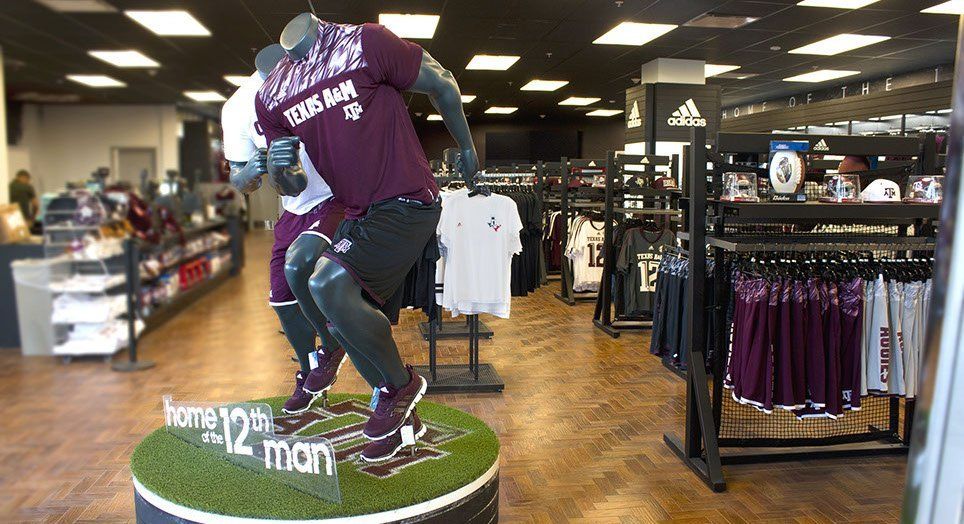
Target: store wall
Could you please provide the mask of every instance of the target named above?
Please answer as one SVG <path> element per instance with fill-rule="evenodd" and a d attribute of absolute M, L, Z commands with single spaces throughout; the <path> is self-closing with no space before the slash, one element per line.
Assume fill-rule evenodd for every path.
<path fill-rule="evenodd" d="M 485 133 L 499 133 L 533 131 L 581 131 L 581 156 L 585 158 L 604 158 L 608 150 L 621 150 L 623 146 L 623 120 L 619 115 L 603 121 L 567 122 L 541 121 L 505 122 L 469 123 L 480 158 L 480 164 L 485 165 Z M 416 120 L 415 125 L 427 158 L 441 158 L 442 150 L 457 146 L 442 122 L 429 122 L 422 120 Z M 541 159 L 551 161 L 558 161 L 558 159 Z"/>
<path fill-rule="evenodd" d="M 174 105 L 26 105 L 23 110 L 22 137 L 18 144 L 12 146 L 8 165 L 11 170 L 25 168 L 30 169 L 37 191 L 56 191 L 62 189 L 68 181 L 84 181 L 97 167 L 111 167 L 111 150 L 115 147 L 155 148 L 159 174 L 168 169 L 178 169 L 178 135 L 179 123 Z"/>

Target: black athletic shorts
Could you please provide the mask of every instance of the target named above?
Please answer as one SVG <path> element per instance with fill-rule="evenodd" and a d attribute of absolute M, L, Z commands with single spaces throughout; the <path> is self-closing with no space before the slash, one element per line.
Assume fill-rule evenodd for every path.
<path fill-rule="evenodd" d="M 422 255 L 425 246 L 436 230 L 441 214 L 441 205 L 439 201 L 428 204 L 409 199 L 397 198 L 375 203 L 371 205 L 366 215 L 360 219 L 344 220 L 336 232 L 331 245 L 322 255 L 344 267 L 375 302 L 382 306 L 403 283 L 411 268 Z"/>

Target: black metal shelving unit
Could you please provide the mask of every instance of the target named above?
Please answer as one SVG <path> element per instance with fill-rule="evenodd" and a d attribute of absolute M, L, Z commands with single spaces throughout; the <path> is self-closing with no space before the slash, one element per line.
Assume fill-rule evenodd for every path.
<path fill-rule="evenodd" d="M 680 190 L 660 190 L 652 188 L 652 184 L 658 176 L 670 176 L 676 181 L 678 177 L 677 168 L 679 158 L 675 155 L 671 157 L 651 155 L 631 155 L 608 151 L 605 176 L 606 181 L 604 197 L 604 236 L 603 251 L 605 259 L 593 320 L 595 326 L 614 338 L 618 338 L 622 332 L 648 329 L 652 327 L 652 319 L 630 318 L 625 315 L 621 304 L 614 304 L 611 281 L 615 272 L 614 241 L 614 229 L 629 217 L 661 217 L 667 221 L 667 226 L 680 215 L 678 201 L 681 194 Z M 665 167 L 661 172 L 658 167 Z"/>
<path fill-rule="evenodd" d="M 606 159 L 571 159 L 564 157 L 560 160 L 562 178 L 560 200 L 560 209 L 562 216 L 562 244 L 560 292 L 554 295 L 558 299 L 571 306 L 579 302 L 596 301 L 598 296 L 598 292 L 574 292 L 574 279 L 572 267 L 566 256 L 570 218 L 575 216 L 581 210 L 591 210 L 604 211 L 605 205 L 605 192 L 604 188 L 588 187 L 569 188 L 570 181 L 576 178 L 591 178 L 605 174 Z"/>
<path fill-rule="evenodd" d="M 882 251 L 907 253 L 933 251 L 935 245 L 934 232 L 940 206 L 916 204 L 736 203 L 718 201 L 721 170 L 707 170 L 706 162 L 720 157 L 703 153 L 707 142 L 704 128 L 693 128 L 686 153 L 685 174 L 688 197 L 683 208 L 688 231 L 679 237 L 689 243 L 690 272 L 686 295 L 691 307 L 683 325 L 690 332 L 686 377 L 686 415 L 683 435 L 664 433 L 664 442 L 714 491 L 726 490 L 722 465 L 831 457 L 907 453 L 914 400 L 904 399 L 904 428 L 900 423 L 901 397 L 873 397 L 887 413 L 885 427 L 871 425 L 845 434 L 789 436 L 774 437 L 762 429 L 751 437 L 735 437 L 721 433 L 723 418 L 736 416 L 722 385 L 728 345 L 725 306 L 705 303 L 704 291 L 713 285 L 714 297 L 721 297 L 727 282 L 723 260 L 726 252 L 783 251 L 833 251 L 868 248 Z M 718 133 L 715 152 L 722 154 L 755 154 L 764 159 L 769 150 L 770 140 L 808 140 L 812 145 L 822 140 L 829 148 L 828 155 L 878 155 L 914 157 L 914 173 L 934 174 L 933 135 L 914 137 L 882 137 Z M 778 233 L 740 234 L 734 224 L 885 224 L 896 226 L 897 235 L 883 236 L 867 235 Z M 703 362 L 707 335 L 714 336 L 717 353 L 712 370 L 716 379 L 711 381 L 705 367 L 694 363 Z M 703 313 L 708 306 L 715 316 L 716 333 L 707 334 Z M 717 262 L 711 275 L 706 272 L 707 247 Z M 722 448 L 740 448 L 736 452 L 721 453 Z M 914 236 L 909 236 L 909 225 L 914 225 Z M 738 423 L 754 424 L 745 419 Z"/>

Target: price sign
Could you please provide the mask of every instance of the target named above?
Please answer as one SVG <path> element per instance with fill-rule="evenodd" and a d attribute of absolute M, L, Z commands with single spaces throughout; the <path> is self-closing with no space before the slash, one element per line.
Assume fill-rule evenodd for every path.
<path fill-rule="evenodd" d="M 272 409 L 267 403 L 242 403 L 222 404 L 173 401 L 170 396 L 164 396 L 163 402 L 166 430 L 184 441 L 246 469 L 263 474 L 302 492 L 336 503 L 341 501 L 334 450 L 330 442 L 325 438 L 282 435 L 275 434 Z"/>

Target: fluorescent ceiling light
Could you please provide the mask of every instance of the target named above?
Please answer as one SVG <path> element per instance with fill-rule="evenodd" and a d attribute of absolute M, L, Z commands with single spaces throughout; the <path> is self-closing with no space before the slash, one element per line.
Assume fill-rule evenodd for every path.
<path fill-rule="evenodd" d="M 622 110 L 606 109 L 597 109 L 587 113 L 586 112 L 587 116 L 603 117 L 607 117 L 614 116 L 623 112 Z"/>
<path fill-rule="evenodd" d="M 209 90 L 210 91 L 184 91 L 184 95 L 193 100 L 199 102 L 222 102 L 226 100 L 226 98 L 218 92 Z"/>
<path fill-rule="evenodd" d="M 436 15 L 394 14 L 389 14 L 383 13 L 379 14 L 378 23 L 383 25 L 400 38 L 423 39 L 431 39 L 434 35 L 440 17 Z"/>
<path fill-rule="evenodd" d="M 623 22 L 618 25 L 592 42 L 595 44 L 618 45 L 625 45 L 640 46 L 665 34 L 678 27 L 677 25 L 669 24 L 658 24 L 627 22 Z"/>
<path fill-rule="evenodd" d="M 708 78 L 714 76 L 735 70 L 740 69 L 741 66 L 733 65 L 704 64 L 704 76 Z"/>
<path fill-rule="evenodd" d="M 511 114 L 517 111 L 518 107 L 507 107 L 493 106 L 486 109 L 484 113 L 491 114 Z"/>
<path fill-rule="evenodd" d="M 136 50 L 113 51 L 95 50 L 87 52 L 89 55 L 118 67 L 131 68 L 149 68 L 160 67 L 159 63 Z"/>
<path fill-rule="evenodd" d="M 813 71 L 811 72 L 782 79 L 789 82 L 804 82 L 817 83 L 836 79 L 859 74 L 859 71 L 837 70 L 822 69 L 822 70 Z"/>
<path fill-rule="evenodd" d="M 442 121 L 443 119 L 440 114 L 431 114 L 427 116 L 426 120 L 429 121 Z"/>
<path fill-rule="evenodd" d="M 181 10 L 154 11 L 150 10 L 128 10 L 125 14 L 159 36 L 211 36 L 210 31 L 188 12 Z"/>
<path fill-rule="evenodd" d="M 942 14 L 960 15 L 964 14 L 964 0 L 951 0 L 922 10 L 921 13 Z"/>
<path fill-rule="evenodd" d="M 937 114 L 947 114 L 952 112 L 954 110 L 952 109 L 943 109 L 941 110 L 937 110 Z"/>
<path fill-rule="evenodd" d="M 84 75 L 79 74 L 75 75 L 67 75 L 66 78 L 72 81 L 91 87 L 125 87 L 126 84 L 111 77 L 103 75 Z"/>
<path fill-rule="evenodd" d="M 804 0 L 796 4 L 800 6 L 846 9 L 858 9 L 877 2 L 879 0 Z"/>
<path fill-rule="evenodd" d="M 477 98 L 476 95 L 463 95 L 465 94 L 461 95 L 461 100 L 463 104 L 467 103 L 471 103 L 473 101 Z"/>
<path fill-rule="evenodd" d="M 568 81 L 544 80 L 534 79 L 519 89 L 525 91 L 555 91 L 568 84 Z"/>
<path fill-rule="evenodd" d="M 114 12 L 118 11 L 114 7 L 101 0 L 35 0 L 39 3 L 53 10 L 61 12 L 83 12 L 81 13 Z"/>
<path fill-rule="evenodd" d="M 889 40 L 892 37 L 879 35 L 840 34 L 788 51 L 791 54 L 799 54 L 822 55 L 829 56 Z"/>
<path fill-rule="evenodd" d="M 250 78 L 250 75 L 224 75 L 224 79 L 228 82 L 235 86 L 239 87 L 246 81 Z"/>
<path fill-rule="evenodd" d="M 901 119 L 903 115 L 890 115 L 888 116 L 884 116 L 880 117 L 880 120 L 890 120 Z"/>
<path fill-rule="evenodd" d="M 475 55 L 466 66 L 466 70 L 498 70 L 503 71 L 508 69 L 519 60 L 520 56 L 506 55 Z"/>
<path fill-rule="evenodd" d="M 583 106 L 592 104 L 602 100 L 597 97 L 570 97 L 560 102 L 559 101 L 559 105 L 568 106 Z"/>

